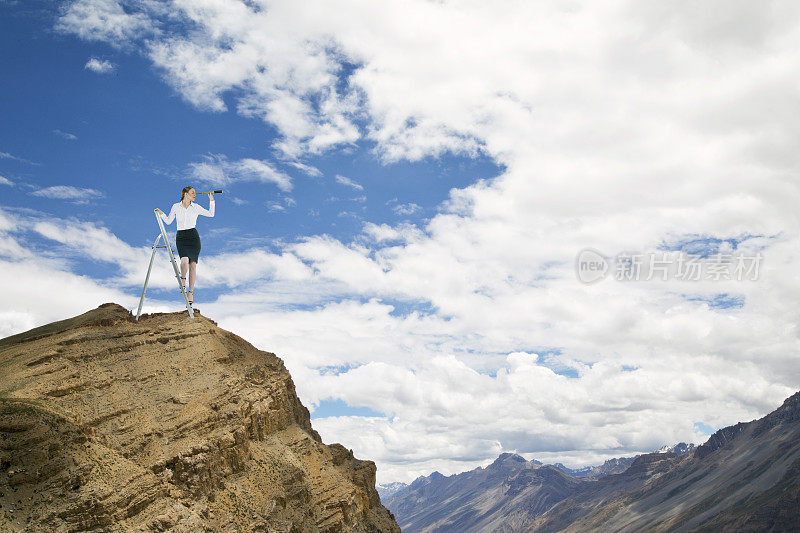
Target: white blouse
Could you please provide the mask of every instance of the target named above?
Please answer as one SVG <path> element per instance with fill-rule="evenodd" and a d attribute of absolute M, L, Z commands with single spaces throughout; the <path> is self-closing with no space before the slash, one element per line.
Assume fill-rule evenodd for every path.
<path fill-rule="evenodd" d="M 165 224 L 170 224 L 173 220 L 177 218 L 177 230 L 183 230 L 195 228 L 198 215 L 213 217 L 215 212 L 215 201 L 211 197 L 210 205 L 208 210 L 193 202 L 186 209 L 181 202 L 173 204 L 169 217 L 160 212 L 160 215 Z"/>

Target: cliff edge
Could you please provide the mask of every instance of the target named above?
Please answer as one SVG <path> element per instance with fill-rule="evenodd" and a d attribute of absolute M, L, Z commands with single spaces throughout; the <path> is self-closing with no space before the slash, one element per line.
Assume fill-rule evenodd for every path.
<path fill-rule="evenodd" d="M 308 410 L 299 402 L 291 377 L 279 357 L 259 350 L 196 311 L 194 320 L 184 312 L 143 315 L 137 323 L 125 308 L 111 302 L 76 317 L 0 340 L 0 531 L 132 531 L 400 532 L 392 514 L 382 506 L 375 488 L 375 463 L 354 458 L 353 453 L 339 444 L 325 445 L 312 427 Z"/>

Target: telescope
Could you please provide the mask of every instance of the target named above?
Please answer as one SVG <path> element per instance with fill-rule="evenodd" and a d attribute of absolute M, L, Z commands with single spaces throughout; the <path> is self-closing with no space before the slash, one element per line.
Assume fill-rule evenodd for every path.
<path fill-rule="evenodd" d="M 211 194 L 209 193 L 220 194 L 224 192 L 221 190 L 216 190 L 212 191 L 209 191 L 196 193 L 199 194 Z"/>

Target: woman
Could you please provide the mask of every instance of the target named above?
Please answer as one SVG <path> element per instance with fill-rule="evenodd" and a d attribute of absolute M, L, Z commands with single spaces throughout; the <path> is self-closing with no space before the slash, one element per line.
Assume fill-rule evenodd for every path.
<path fill-rule="evenodd" d="M 184 289 L 186 285 L 186 274 L 188 268 L 189 276 L 189 288 L 187 294 L 189 305 L 193 304 L 193 289 L 196 278 L 196 267 L 201 247 L 200 237 L 195 226 L 198 215 L 213 217 L 215 212 L 215 204 L 213 193 L 208 193 L 210 205 L 208 210 L 193 202 L 197 194 L 192 186 L 183 187 L 180 201 L 174 204 L 168 217 L 159 209 L 155 209 L 166 225 L 170 224 L 173 219 L 177 219 L 176 247 L 180 258 L 181 279 Z"/>

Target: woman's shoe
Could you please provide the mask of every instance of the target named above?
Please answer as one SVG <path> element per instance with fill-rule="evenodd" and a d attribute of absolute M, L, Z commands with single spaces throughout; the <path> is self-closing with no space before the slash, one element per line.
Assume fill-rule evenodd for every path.
<path fill-rule="evenodd" d="M 194 291 L 191 290 L 187 291 L 188 301 L 189 305 L 191 306 L 193 303 L 193 292 Z"/>
<path fill-rule="evenodd" d="M 183 286 L 181 287 L 185 289 L 186 285 L 186 281 L 185 283 L 186 277 L 181 276 L 180 279 L 183 280 L 181 285 Z"/>

